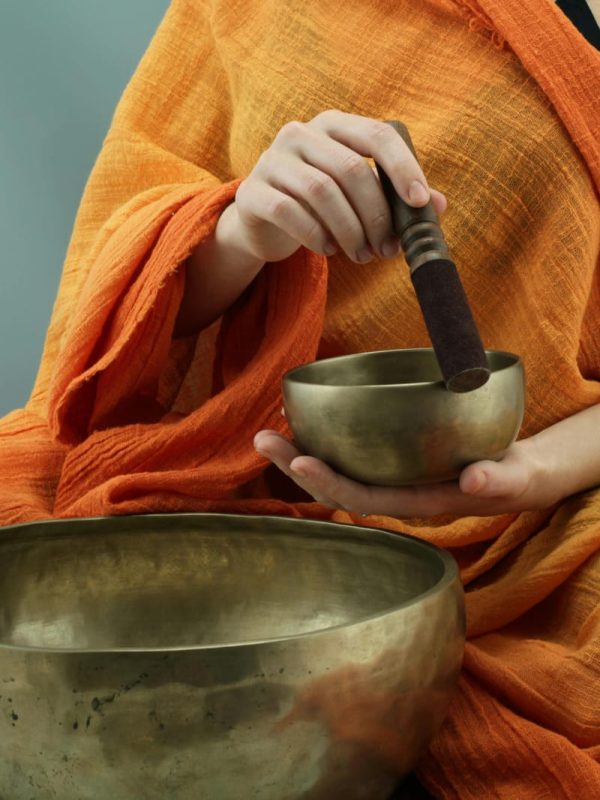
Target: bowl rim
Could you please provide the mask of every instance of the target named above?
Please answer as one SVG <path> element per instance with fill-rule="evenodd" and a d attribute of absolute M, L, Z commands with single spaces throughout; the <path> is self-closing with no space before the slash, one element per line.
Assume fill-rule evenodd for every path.
<path fill-rule="evenodd" d="M 211 521 L 218 520 L 258 525 L 276 526 L 283 524 L 305 528 L 312 538 L 323 538 L 323 526 L 332 534 L 347 536 L 369 543 L 377 536 L 382 543 L 396 546 L 400 543 L 407 547 L 434 555 L 442 564 L 442 573 L 438 581 L 424 591 L 402 602 L 355 620 L 297 634 L 212 644 L 153 647 L 53 647 L 10 644 L 0 639 L 0 653 L 5 651 L 46 653 L 54 655 L 135 654 L 202 652 L 226 649 L 230 650 L 274 645 L 292 640 L 303 640 L 325 635 L 351 627 L 356 627 L 389 617 L 444 591 L 459 578 L 458 566 L 453 556 L 446 550 L 410 534 L 397 532 L 360 523 L 346 523 L 279 515 L 233 514 L 210 512 L 158 513 L 101 517 L 67 518 L 40 520 L 0 527 L 0 548 L 5 540 L 16 536 L 22 541 L 24 537 L 23 530 L 28 529 L 33 533 L 32 542 L 36 538 L 52 536 L 54 529 L 57 537 L 64 528 L 123 524 L 125 529 L 117 532 L 134 533 L 125 526 L 135 521 L 136 525 L 167 523 L 172 520 L 191 522 L 199 520 Z M 199 527 L 198 532 L 210 532 Z M 143 531 L 135 531 L 139 535 L 143 535 Z"/>
<path fill-rule="evenodd" d="M 369 355 L 378 355 L 386 353 L 433 353 L 433 347 L 419 347 L 417 348 L 393 348 L 381 350 L 352 353 L 304 363 L 296 366 L 285 373 L 282 378 L 283 386 L 290 384 L 319 387 L 325 389 L 342 389 L 347 388 L 355 390 L 369 389 L 374 390 L 385 390 L 397 388 L 426 387 L 440 387 L 446 391 L 445 383 L 442 379 L 435 380 L 379 384 L 363 384 L 341 383 L 330 384 L 304 380 L 298 374 L 310 367 L 334 362 L 338 363 Z M 485 348 L 486 355 L 495 355 L 508 357 L 512 361 L 501 368 L 491 370 L 491 376 L 522 365 L 522 360 L 520 356 L 509 351 Z"/>

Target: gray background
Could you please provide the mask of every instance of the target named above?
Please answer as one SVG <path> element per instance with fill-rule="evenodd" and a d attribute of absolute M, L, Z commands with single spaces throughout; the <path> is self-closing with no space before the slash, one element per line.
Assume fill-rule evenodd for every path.
<path fill-rule="evenodd" d="M 0 0 L 0 415 L 25 403 L 35 376 L 74 218 L 84 185 L 109 124 L 116 103 L 169 4 L 164 0 Z"/>

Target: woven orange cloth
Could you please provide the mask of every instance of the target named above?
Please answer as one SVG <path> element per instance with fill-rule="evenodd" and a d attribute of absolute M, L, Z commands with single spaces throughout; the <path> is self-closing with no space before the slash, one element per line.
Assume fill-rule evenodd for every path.
<path fill-rule="evenodd" d="M 52 517 L 209 510 L 304 515 L 360 524 L 352 515 L 265 496 L 264 462 L 252 449 L 252 434 L 264 427 L 285 430 L 280 411 L 280 376 L 290 367 L 322 355 L 429 344 L 403 261 L 357 266 L 337 257 L 329 262 L 303 251 L 282 263 L 267 266 L 250 290 L 221 323 L 195 339 L 173 341 L 172 328 L 184 287 L 181 265 L 197 243 L 210 234 L 221 211 L 282 124 L 291 119 L 307 120 L 329 107 L 380 118 L 399 118 L 408 124 L 429 180 L 450 198 L 443 224 L 487 347 L 521 353 L 528 373 L 525 437 L 600 400 L 600 207 L 600 58 L 550 0 L 352 0 L 343 7 L 314 0 L 293 4 L 270 0 L 175 0 L 120 101 L 78 212 L 36 385 L 28 405 L 0 422 L 0 525 Z M 594 489 L 547 511 L 488 518 L 413 520 L 374 519 L 375 525 L 413 533 L 452 550 L 459 561 L 467 591 L 469 638 L 462 680 L 448 720 L 421 766 L 420 777 L 438 797 L 469 800 L 597 799 L 600 791 L 600 492 Z"/>

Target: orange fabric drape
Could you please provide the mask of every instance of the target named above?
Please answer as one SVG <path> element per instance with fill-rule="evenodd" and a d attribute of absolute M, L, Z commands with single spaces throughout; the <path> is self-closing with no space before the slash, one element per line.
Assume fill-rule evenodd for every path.
<path fill-rule="evenodd" d="M 600 400 L 600 207 L 600 57 L 549 0 L 354 0 L 343 8 L 310 0 L 293 8 L 273 0 L 175 0 L 123 95 L 87 185 L 76 220 L 37 381 L 29 404 L 0 422 L 0 524 L 55 517 L 207 510 L 291 514 L 361 523 L 349 514 L 267 496 L 263 462 L 252 449 L 252 435 L 263 426 L 285 430 L 280 411 L 280 377 L 291 366 L 323 355 L 428 343 L 403 261 L 357 266 L 337 256 L 329 262 L 303 251 L 267 268 L 221 323 L 194 339 L 173 341 L 173 324 L 184 287 L 181 265 L 196 244 L 211 233 L 219 213 L 281 125 L 290 118 L 308 119 L 329 106 L 380 118 L 400 118 L 408 124 L 431 183 L 450 198 L 444 226 L 487 346 L 521 353 L 529 382 L 523 435 L 529 435 Z M 369 524 L 412 533 L 453 550 L 467 588 L 469 639 L 461 684 L 448 719 L 419 770 L 423 781 L 441 798 L 528 800 L 576 796 L 581 800 L 600 797 L 600 492 L 592 490 L 547 511 L 487 518 L 413 520 L 369 519 Z"/>

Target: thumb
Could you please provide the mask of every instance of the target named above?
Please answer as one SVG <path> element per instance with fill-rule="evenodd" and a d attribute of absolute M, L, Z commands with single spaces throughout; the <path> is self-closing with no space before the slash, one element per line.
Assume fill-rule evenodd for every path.
<path fill-rule="evenodd" d="M 461 491 L 465 494 L 491 498 L 503 497 L 508 498 L 517 498 L 526 490 L 528 483 L 527 471 L 524 466 L 518 459 L 507 457 L 499 461 L 481 461 L 470 465 L 464 469 L 460 476 L 459 483 Z"/>

